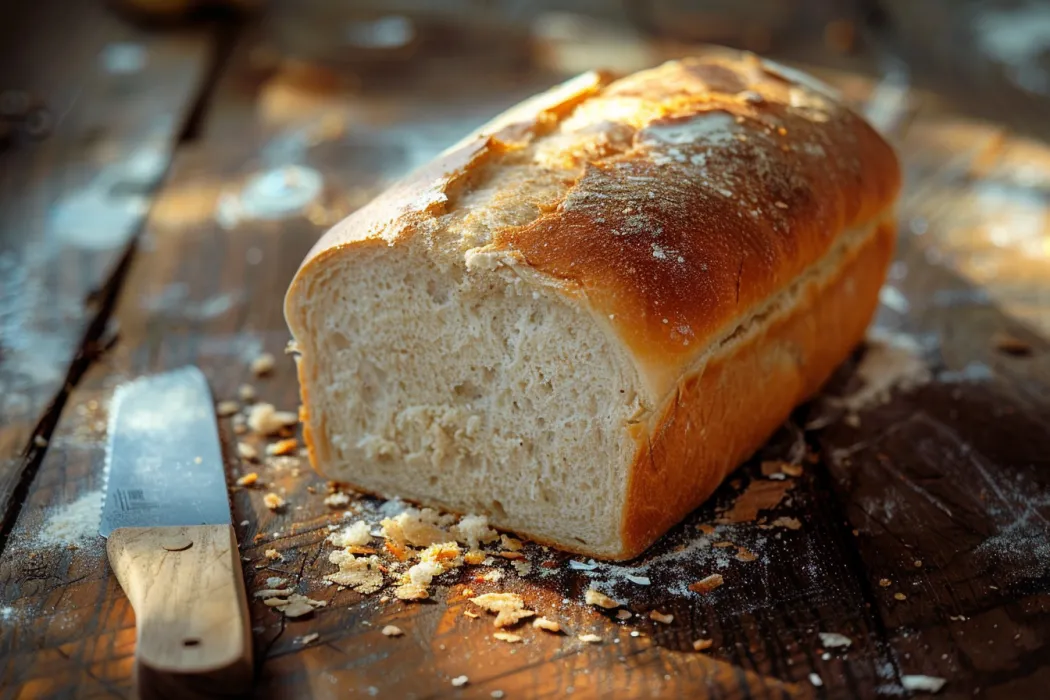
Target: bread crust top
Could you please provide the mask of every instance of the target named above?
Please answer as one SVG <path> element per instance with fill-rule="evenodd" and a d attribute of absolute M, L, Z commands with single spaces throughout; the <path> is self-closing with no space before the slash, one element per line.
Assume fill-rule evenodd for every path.
<path fill-rule="evenodd" d="M 493 254 L 585 303 L 619 337 L 656 385 L 666 385 L 713 343 L 810 266 L 819 261 L 845 229 L 886 217 L 900 189 L 900 168 L 892 148 L 862 118 L 838 102 L 830 88 L 797 71 L 745 54 L 674 61 L 615 81 L 605 74 L 587 73 L 516 107 L 413 173 L 329 231 L 307 256 L 300 273 L 340 250 L 363 244 L 397 244 L 414 235 L 469 241 L 462 246 Z M 549 173 L 542 186 L 509 176 L 493 185 L 483 207 L 513 210 L 511 220 L 487 219 L 484 237 L 471 236 L 470 206 L 459 204 L 493 178 L 493 171 L 524 159 L 534 171 Z"/>

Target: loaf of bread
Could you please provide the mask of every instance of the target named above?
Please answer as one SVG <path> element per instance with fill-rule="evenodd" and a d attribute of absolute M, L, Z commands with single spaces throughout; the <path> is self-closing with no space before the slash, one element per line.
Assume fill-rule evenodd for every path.
<path fill-rule="evenodd" d="M 894 247 L 899 168 L 893 150 L 864 120 L 837 102 L 832 90 L 807 76 L 749 55 L 674 61 L 621 79 L 590 72 L 517 106 L 397 184 L 329 231 L 307 256 L 286 297 L 286 317 L 298 347 L 305 434 L 314 466 L 328 478 L 454 512 L 487 514 L 493 524 L 543 543 L 602 559 L 635 557 L 701 502 L 786 419 L 795 406 L 814 394 L 865 333 Z"/>

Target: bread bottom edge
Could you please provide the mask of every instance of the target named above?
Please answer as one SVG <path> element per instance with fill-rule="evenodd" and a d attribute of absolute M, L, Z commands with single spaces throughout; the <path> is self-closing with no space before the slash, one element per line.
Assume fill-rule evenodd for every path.
<path fill-rule="evenodd" d="M 788 313 L 775 316 L 746 340 L 713 357 L 696 372 L 681 379 L 652 431 L 638 437 L 639 446 L 629 478 L 622 525 L 623 560 L 638 556 L 712 494 L 729 474 L 755 453 L 800 404 L 813 396 L 862 339 L 878 305 L 878 295 L 895 248 L 896 226 L 892 217 L 877 222 L 867 240 L 858 246 L 833 275 L 807 288 Z"/>

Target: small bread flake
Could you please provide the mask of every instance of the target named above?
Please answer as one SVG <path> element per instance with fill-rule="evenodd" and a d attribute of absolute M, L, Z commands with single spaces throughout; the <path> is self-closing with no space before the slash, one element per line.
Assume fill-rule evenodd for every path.
<path fill-rule="evenodd" d="M 710 639 L 698 639 L 693 641 L 692 646 L 694 650 L 698 652 L 706 650 L 712 647 L 714 642 Z"/>
<path fill-rule="evenodd" d="M 383 567 L 377 556 L 366 556 L 356 557 L 347 550 L 336 550 L 329 555 L 329 562 L 338 566 L 339 570 L 324 577 L 325 581 L 350 588 L 359 593 L 367 595 L 376 592 L 383 584 Z"/>
<path fill-rule="evenodd" d="M 267 588 L 254 592 L 253 595 L 255 597 L 267 599 L 287 597 L 293 593 L 294 591 L 290 589 L 285 589 Z"/>
<path fill-rule="evenodd" d="M 800 477 L 803 473 L 803 468 L 801 465 L 785 462 L 781 464 L 781 471 L 791 477 Z"/>
<path fill-rule="evenodd" d="M 907 599 L 907 595 L 901 592 L 896 592 L 893 597 L 897 600 L 899 601 L 903 601 Z"/>
<path fill-rule="evenodd" d="M 408 601 L 423 600 L 429 598 L 429 593 L 425 587 L 416 584 L 408 583 L 397 587 L 394 592 L 395 597 L 401 600 Z"/>
<path fill-rule="evenodd" d="M 465 675 L 462 675 L 451 679 L 451 684 L 455 687 L 463 687 L 469 682 L 469 678 Z"/>
<path fill-rule="evenodd" d="M 243 459 L 250 461 L 258 461 L 258 454 L 256 449 L 252 445 L 242 442 L 237 442 L 237 451 L 239 456 Z"/>
<path fill-rule="evenodd" d="M 578 636 L 579 640 L 585 643 L 592 644 L 597 644 L 602 642 L 602 638 L 598 635 L 594 634 L 583 634 Z"/>
<path fill-rule="evenodd" d="M 791 517 L 786 517 L 782 516 L 775 519 L 770 524 L 775 527 L 784 527 L 793 530 L 797 530 L 801 528 L 801 523 L 798 519 Z"/>
<path fill-rule="evenodd" d="M 240 477 L 236 481 L 236 485 L 244 487 L 248 487 L 256 484 L 259 478 L 257 472 L 251 472 Z"/>
<path fill-rule="evenodd" d="M 830 633 L 820 632 L 819 636 L 822 646 L 827 649 L 838 648 L 847 648 L 851 646 L 852 642 L 850 638 L 838 633 Z"/>
<path fill-rule="evenodd" d="M 607 609 L 613 609 L 621 607 L 621 603 L 602 593 L 593 589 L 589 589 L 585 591 L 585 604 L 601 607 Z"/>
<path fill-rule="evenodd" d="M 240 404 L 236 401 L 229 400 L 219 401 L 216 407 L 216 413 L 218 417 L 222 418 L 231 416 L 239 412 L 240 408 Z"/>
<path fill-rule="evenodd" d="M 516 551 L 502 551 L 497 554 L 502 558 L 509 560 L 522 560 L 525 558 L 523 553 Z"/>
<path fill-rule="evenodd" d="M 280 440 L 267 446 L 266 453 L 272 456 L 285 456 L 290 455 L 296 452 L 298 448 L 298 440 L 294 438 L 290 438 Z"/>
<path fill-rule="evenodd" d="M 250 367 L 251 371 L 255 376 L 260 377 L 270 374 L 273 370 L 275 366 L 275 359 L 273 355 L 269 353 L 263 353 L 255 358 L 251 363 Z"/>
<path fill-rule="evenodd" d="M 477 619 L 479 616 L 478 614 L 468 610 L 464 610 L 462 614 L 466 617 L 473 619 Z"/>
<path fill-rule="evenodd" d="M 712 547 L 717 548 L 729 548 L 735 545 L 730 541 L 721 541 L 713 544 Z"/>
<path fill-rule="evenodd" d="M 252 406 L 248 413 L 247 422 L 248 428 L 256 433 L 264 435 L 274 435 L 283 429 L 293 427 L 299 422 L 296 414 L 284 411 L 277 411 L 273 405 L 268 403 L 259 403 Z"/>
<path fill-rule="evenodd" d="M 403 635 L 404 633 L 402 629 L 394 625 L 388 625 L 383 627 L 381 631 L 384 636 L 391 637 L 398 637 Z"/>
<path fill-rule="evenodd" d="M 233 416 L 232 423 L 233 430 L 235 434 L 240 435 L 246 434 L 248 430 L 247 426 L 246 417 L 242 414 L 237 414 Z"/>
<path fill-rule="evenodd" d="M 505 534 L 501 534 L 500 537 L 502 549 L 513 551 L 518 551 L 523 548 L 523 543 L 518 539 L 508 536 Z"/>
<path fill-rule="evenodd" d="M 296 618 L 310 613 L 317 608 L 324 607 L 328 604 L 324 601 L 314 600 L 300 594 L 293 594 L 286 600 L 282 600 L 276 605 L 272 605 L 270 600 L 264 601 L 265 604 L 270 605 L 280 611 L 287 617 Z"/>
<path fill-rule="evenodd" d="M 487 582 L 493 583 L 497 582 L 502 579 L 503 573 L 500 569 L 492 569 L 479 576 L 480 580 Z"/>
<path fill-rule="evenodd" d="M 671 614 L 662 613 L 656 610 L 652 610 L 649 615 L 650 619 L 661 624 L 670 625 L 673 621 L 675 617 Z"/>
<path fill-rule="evenodd" d="M 282 560 L 283 558 L 279 551 L 271 548 L 264 551 L 264 555 L 266 559 L 273 560 Z"/>
<path fill-rule="evenodd" d="M 735 558 L 740 561 L 747 562 L 753 561 L 759 558 L 755 554 L 743 546 L 739 546 Z"/>
<path fill-rule="evenodd" d="M 299 638 L 295 640 L 299 645 L 305 646 L 315 641 L 319 638 L 319 633 L 311 633 Z"/>
<path fill-rule="evenodd" d="M 688 587 L 691 591 L 702 594 L 706 594 L 723 585 L 724 580 L 721 574 L 712 574 L 699 581 L 689 585 Z"/>
<path fill-rule="evenodd" d="M 524 603 L 519 594 L 511 593 L 489 593 L 470 598 L 471 602 L 488 612 L 496 613 L 497 616 L 493 625 L 498 628 L 508 627 L 523 619 L 535 616 L 535 611 L 524 609 Z"/>
<path fill-rule="evenodd" d="M 531 574 L 533 568 L 531 563 L 527 561 L 511 561 L 511 565 L 515 570 L 519 577 L 523 578 Z"/>
<path fill-rule="evenodd" d="M 559 622 L 543 617 L 538 617 L 532 623 L 533 627 L 554 633 L 558 633 L 562 630 Z"/>
<path fill-rule="evenodd" d="M 923 675 L 903 675 L 901 679 L 903 687 L 909 691 L 917 691 L 922 692 L 937 693 L 942 689 L 946 682 L 945 678 Z"/>
<path fill-rule="evenodd" d="M 48 446 L 48 440 L 43 436 L 38 434 L 34 436 L 33 441 L 34 446 L 38 448 L 43 448 Z"/>
<path fill-rule="evenodd" d="M 242 384 L 238 389 L 238 397 L 242 402 L 249 403 L 253 402 L 256 397 L 256 392 L 254 387 L 249 384 Z"/>
<path fill-rule="evenodd" d="M 480 565 L 485 558 L 485 553 L 475 550 L 466 553 L 464 556 L 464 562 L 469 565 Z"/>
<path fill-rule="evenodd" d="M 263 500 L 266 507 L 272 511 L 277 511 L 286 505 L 285 499 L 273 492 L 270 492 L 265 495 Z"/>
<path fill-rule="evenodd" d="M 350 503 L 351 498 L 348 494 L 341 492 L 336 492 L 327 496 L 324 500 L 324 505 L 334 508 L 344 507 Z"/>
<path fill-rule="evenodd" d="M 522 641 L 522 636 L 515 634 L 501 631 L 493 633 L 493 638 L 502 641 L 509 643 L 518 643 Z"/>
<path fill-rule="evenodd" d="M 489 527 L 487 516 L 480 515 L 466 515 L 454 526 L 450 528 L 450 532 L 458 542 L 466 545 L 469 550 L 479 550 L 481 544 L 490 543 L 499 539 L 499 533 Z"/>
<path fill-rule="evenodd" d="M 819 687 L 823 686 L 823 682 L 820 676 L 815 673 L 810 673 L 808 677 L 811 684 L 815 687 Z"/>
<path fill-rule="evenodd" d="M 621 609 L 616 612 L 616 618 L 620 620 L 626 620 L 632 618 L 632 614 L 629 610 Z"/>
<path fill-rule="evenodd" d="M 327 537 L 328 541 L 338 547 L 362 547 L 368 544 L 372 538 L 368 525 L 365 521 L 358 521 L 353 524 L 340 531 L 334 532 Z"/>

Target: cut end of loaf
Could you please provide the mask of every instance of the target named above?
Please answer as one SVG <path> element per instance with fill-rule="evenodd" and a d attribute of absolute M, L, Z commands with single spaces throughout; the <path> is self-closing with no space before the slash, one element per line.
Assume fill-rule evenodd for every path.
<path fill-rule="evenodd" d="M 301 349 L 300 378 L 310 408 L 307 425 L 315 466 L 326 476 L 381 495 L 394 495 L 457 512 L 486 514 L 494 524 L 563 547 L 610 557 L 622 555 L 621 523 L 629 469 L 638 448 L 623 427 L 643 411 L 633 366 L 586 311 L 571 305 L 561 293 L 524 283 L 511 268 L 490 264 L 473 270 L 462 257 L 442 269 L 412 242 L 403 246 L 372 245 L 332 259 L 315 273 L 303 275 L 291 292 L 289 320 Z"/>

